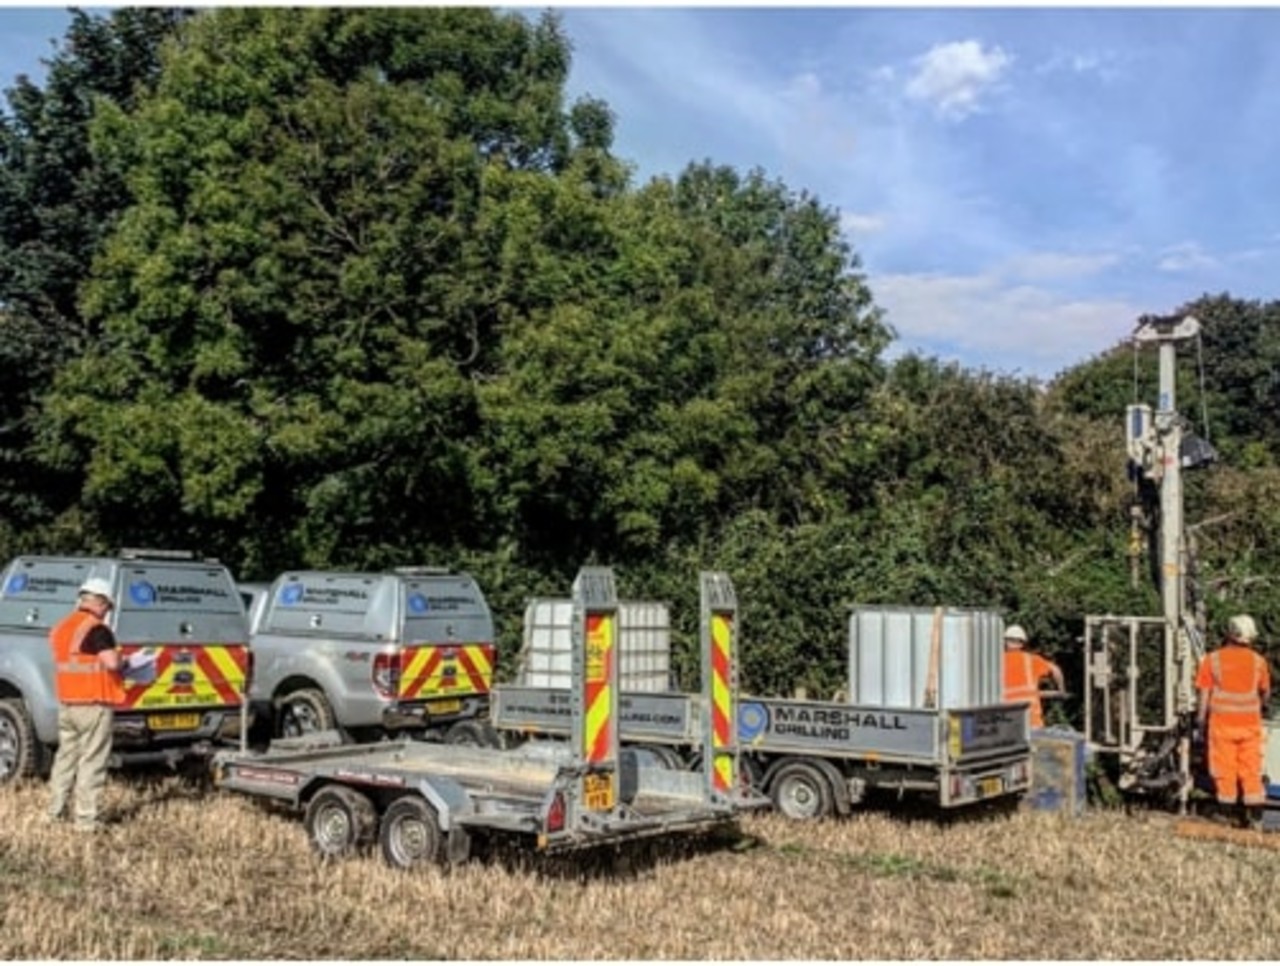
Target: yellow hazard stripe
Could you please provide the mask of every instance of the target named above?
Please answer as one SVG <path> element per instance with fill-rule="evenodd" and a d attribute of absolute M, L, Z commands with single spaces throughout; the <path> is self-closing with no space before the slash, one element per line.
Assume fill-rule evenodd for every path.
<path fill-rule="evenodd" d="M 717 787 L 723 790 L 727 790 L 733 787 L 733 756 L 726 754 L 719 754 L 715 756 L 714 766 L 717 779 Z"/>
<path fill-rule="evenodd" d="M 467 646 L 464 650 L 476 671 L 482 678 L 486 685 L 490 684 L 492 680 L 493 670 L 492 664 L 489 660 L 484 646 Z"/>
<path fill-rule="evenodd" d="M 427 662 L 430 652 L 426 647 L 411 650 L 411 656 L 407 666 L 402 669 L 401 676 L 401 681 L 407 683 L 415 680 Z"/>
<path fill-rule="evenodd" d="M 610 706 L 611 690 L 609 685 L 604 685 L 597 693 L 596 699 L 588 710 L 586 719 L 585 736 L 585 752 L 590 757 L 602 732 L 608 727 L 610 719 L 609 712 Z"/>
<path fill-rule="evenodd" d="M 228 648 L 222 647 L 206 647 L 204 652 L 220 670 L 224 681 L 233 686 L 242 686 L 245 678 L 245 670 L 238 664 Z"/>
<path fill-rule="evenodd" d="M 731 691 L 725 673 L 729 666 L 729 657 L 731 636 L 728 622 L 723 615 L 713 615 L 712 624 L 712 643 L 721 656 L 723 661 L 713 661 L 712 699 L 714 707 L 728 720 L 731 709 Z M 727 743 L 724 737 L 713 733 L 713 747 L 724 747 Z"/>

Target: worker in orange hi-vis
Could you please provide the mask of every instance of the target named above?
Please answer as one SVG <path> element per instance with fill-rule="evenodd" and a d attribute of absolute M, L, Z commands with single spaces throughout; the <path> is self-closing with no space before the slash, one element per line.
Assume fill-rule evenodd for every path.
<path fill-rule="evenodd" d="M 1197 719 L 1200 736 L 1207 737 L 1208 764 L 1219 803 L 1233 806 L 1237 801 L 1237 790 L 1242 792 L 1245 823 L 1257 823 L 1265 800 L 1263 784 L 1263 742 L 1262 709 L 1270 698 L 1271 681 L 1268 661 L 1253 649 L 1258 636 L 1255 622 L 1248 614 L 1230 618 L 1225 641 L 1221 647 L 1205 656 L 1200 663 L 1195 681 L 1199 697 Z"/>
<path fill-rule="evenodd" d="M 1043 727 L 1043 713 L 1040 696 L 1040 681 L 1049 676 L 1059 691 L 1064 690 L 1064 678 L 1061 670 L 1056 664 L 1040 655 L 1025 650 L 1028 640 L 1026 632 L 1020 625 L 1011 625 L 1005 630 L 1003 665 L 1004 701 L 1009 702 L 1030 701 L 1030 723 L 1033 728 Z"/>

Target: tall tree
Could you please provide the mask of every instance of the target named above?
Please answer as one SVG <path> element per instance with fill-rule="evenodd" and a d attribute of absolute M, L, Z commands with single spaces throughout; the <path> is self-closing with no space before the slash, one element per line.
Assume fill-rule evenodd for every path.
<path fill-rule="evenodd" d="M 6 93 L 7 111 L 0 112 L 0 378 L 6 389 L 0 397 L 0 516 L 22 534 L 74 504 L 79 491 L 74 477 L 49 471 L 31 456 L 39 399 L 60 362 L 81 352 L 95 340 L 98 328 L 77 309 L 78 290 L 104 237 L 130 198 L 122 171 L 92 156 L 89 125 L 100 103 L 110 102 L 128 111 L 157 74 L 161 46 L 189 15 L 182 9 L 124 8 L 99 17 L 73 9 L 71 24 L 51 60 L 43 89 L 22 74 Z"/>
<path fill-rule="evenodd" d="M 482 473 L 466 443 L 477 427 L 473 385 L 494 366 L 498 330 L 511 308 L 490 270 L 508 235 L 490 222 L 485 198 L 496 184 L 551 179 L 577 162 L 575 132 L 608 189 L 607 116 L 588 101 L 570 118 L 561 104 L 569 51 L 554 15 L 535 22 L 483 9 L 226 9 L 199 15 L 167 61 L 157 89 L 131 113 L 119 109 L 100 116 L 95 133 L 104 162 L 127 172 L 134 205 L 115 227 L 84 295 L 85 312 L 105 333 L 102 344 L 65 368 L 51 403 L 50 460 L 87 469 L 83 500 L 101 534 L 118 537 L 140 532 L 171 543 L 199 540 L 256 572 L 308 562 L 375 563 L 412 547 L 445 549 L 476 540 L 484 525 Z"/>

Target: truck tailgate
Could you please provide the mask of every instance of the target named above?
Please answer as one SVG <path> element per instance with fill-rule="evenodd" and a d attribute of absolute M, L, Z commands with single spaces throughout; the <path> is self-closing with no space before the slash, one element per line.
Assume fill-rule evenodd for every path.
<path fill-rule="evenodd" d="M 950 710 L 947 714 L 947 742 L 949 758 L 957 764 L 970 760 L 1029 749 L 1029 713 L 1027 704 L 1006 704 L 979 708 Z"/>
<path fill-rule="evenodd" d="M 698 721 L 692 696 L 680 693 L 623 693 L 618 696 L 620 737 L 627 741 L 655 741 L 671 743 L 690 743 L 697 739 Z M 491 697 L 491 713 L 494 725 L 500 729 L 550 735 L 569 735 L 572 725 L 572 692 L 559 688 L 502 685 L 494 688 Z"/>

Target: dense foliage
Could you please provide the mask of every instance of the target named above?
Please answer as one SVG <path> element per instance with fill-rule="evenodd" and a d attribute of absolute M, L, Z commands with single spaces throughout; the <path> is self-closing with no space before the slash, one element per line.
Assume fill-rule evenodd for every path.
<path fill-rule="evenodd" d="M 419 562 L 468 567 L 481 579 L 502 620 L 504 650 L 510 655 L 525 595 L 562 594 L 581 563 L 616 565 L 625 595 L 673 601 L 686 660 L 693 646 L 697 570 L 728 569 L 744 606 L 746 681 L 757 689 L 830 693 L 842 679 L 845 608 L 850 602 L 997 607 L 1019 620 L 1072 671 L 1083 613 L 1155 610 L 1144 568 L 1130 558 L 1122 422 L 1125 403 L 1154 395 L 1154 358 L 1117 348 L 1045 386 L 913 356 L 884 360 L 892 337 L 832 210 L 764 174 L 703 162 L 638 186 L 612 148 L 613 113 L 599 100 L 564 101 L 571 52 L 557 20 L 466 8 L 224 8 L 197 13 L 121 9 L 99 19 L 78 13 L 43 90 L 22 80 L 0 115 L 0 421 L 0 549 L 99 551 L 124 544 L 192 547 L 224 557 L 245 580 L 293 566 L 367 568 Z M 1213 520 L 1198 535 L 1211 617 L 1248 607 L 1280 633 L 1280 593 L 1267 578 L 1280 551 L 1277 307 L 1222 295 L 1184 305 L 1206 322 L 1202 351 L 1183 358 L 1184 413 L 1206 413 L 1223 462 L 1190 482 L 1191 519 Z"/>

